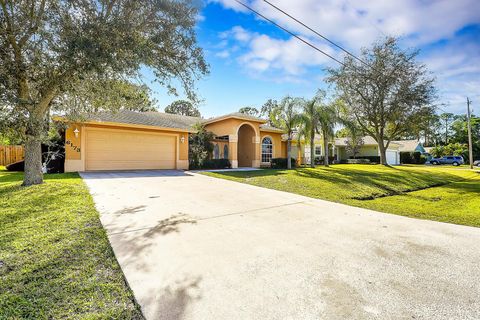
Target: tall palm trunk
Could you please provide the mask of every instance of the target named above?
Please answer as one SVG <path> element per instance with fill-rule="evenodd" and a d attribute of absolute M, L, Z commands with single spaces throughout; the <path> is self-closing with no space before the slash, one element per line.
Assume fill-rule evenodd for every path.
<path fill-rule="evenodd" d="M 314 155 L 315 148 L 314 141 L 315 133 L 314 129 L 311 129 L 310 136 L 310 166 L 311 168 L 315 168 L 315 153 Z"/>
<path fill-rule="evenodd" d="M 289 136 L 287 140 L 287 169 L 291 169 L 291 137 Z"/>
<path fill-rule="evenodd" d="M 324 166 L 328 167 L 329 165 L 329 154 L 328 141 L 328 137 L 325 131 L 323 133 L 324 149 L 325 149 L 324 162 Z"/>

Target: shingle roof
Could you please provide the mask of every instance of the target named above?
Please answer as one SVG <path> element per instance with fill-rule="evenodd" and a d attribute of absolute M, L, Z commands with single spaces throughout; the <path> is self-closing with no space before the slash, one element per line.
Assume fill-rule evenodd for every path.
<path fill-rule="evenodd" d="M 363 139 L 363 145 L 377 145 L 377 143 L 373 137 L 369 136 L 364 136 Z M 345 141 L 349 138 L 347 137 L 343 137 L 345 138 L 335 138 L 335 146 L 346 146 L 346 145 Z"/>
<path fill-rule="evenodd" d="M 89 115 L 87 118 L 88 121 L 109 122 L 140 125 L 155 126 L 155 127 L 170 128 L 186 130 L 193 130 L 193 125 L 204 120 L 200 118 L 166 113 L 156 112 L 139 112 L 123 110 L 116 112 L 101 112 Z"/>
<path fill-rule="evenodd" d="M 364 136 L 363 139 L 363 145 L 378 145 L 378 144 L 375 139 L 371 136 Z M 335 138 L 335 146 L 346 146 L 346 145 L 345 141 L 349 138 L 347 137 L 343 137 L 345 138 Z M 398 145 L 400 146 L 400 142 L 402 141 L 391 141 L 390 144 L 391 145 L 393 146 Z"/>
<path fill-rule="evenodd" d="M 391 141 L 400 145 L 399 150 L 403 152 L 414 152 L 420 142 L 417 140 L 400 140 L 396 141 Z"/>
<path fill-rule="evenodd" d="M 86 121 L 105 122 L 152 126 L 164 128 L 182 129 L 183 130 L 193 131 L 193 126 L 197 123 L 209 123 L 232 117 L 259 122 L 265 122 L 265 120 L 238 112 L 229 114 L 219 117 L 208 119 L 203 119 L 198 117 L 194 117 L 158 112 L 139 112 L 123 110 L 116 112 L 100 112 L 86 116 Z M 260 130 L 283 132 L 283 130 L 264 124 L 260 124 Z"/>
<path fill-rule="evenodd" d="M 258 127 L 260 127 L 260 130 L 271 131 L 275 131 L 281 133 L 285 132 L 281 129 L 271 126 L 267 124 L 262 124 Z"/>
<path fill-rule="evenodd" d="M 203 123 L 210 123 L 218 121 L 229 118 L 238 118 L 253 121 L 264 123 L 268 121 L 264 119 L 263 119 L 253 116 L 243 113 L 237 112 L 233 112 L 235 113 L 231 113 L 217 117 L 215 117 L 208 119 L 203 120 Z"/>

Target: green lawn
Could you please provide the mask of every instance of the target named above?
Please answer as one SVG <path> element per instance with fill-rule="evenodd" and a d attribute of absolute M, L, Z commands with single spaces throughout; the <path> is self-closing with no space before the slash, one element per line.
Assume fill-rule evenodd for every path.
<path fill-rule="evenodd" d="M 412 166 L 388 167 L 377 165 L 333 165 L 328 168 L 322 167 L 312 168 L 299 168 L 292 170 L 266 170 L 242 172 L 205 172 L 206 175 L 299 194 L 307 196 L 390 213 L 419 218 L 480 227 L 480 170 L 468 171 L 465 166 L 457 168 L 448 166 Z"/>
<path fill-rule="evenodd" d="M 91 197 L 86 187 L 77 174 L 64 174 L 46 175 L 45 184 L 25 188 L 20 186 L 23 174 L 7 172 L 0 167 L 0 319 L 143 319 L 139 307 L 136 303 L 110 246 Z"/>

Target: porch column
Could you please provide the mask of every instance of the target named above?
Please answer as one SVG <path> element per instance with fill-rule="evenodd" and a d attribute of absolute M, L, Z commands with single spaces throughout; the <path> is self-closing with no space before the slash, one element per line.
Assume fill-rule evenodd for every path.
<path fill-rule="evenodd" d="M 254 145 L 254 158 L 252 161 L 252 167 L 257 168 L 261 167 L 260 166 L 261 160 L 261 151 L 260 138 L 259 136 L 256 136 L 252 137 L 252 142 Z"/>
<path fill-rule="evenodd" d="M 229 144 L 228 142 L 229 148 L 229 152 L 228 154 L 230 163 L 231 163 L 232 168 L 238 168 L 238 136 L 236 135 L 229 135 Z"/>

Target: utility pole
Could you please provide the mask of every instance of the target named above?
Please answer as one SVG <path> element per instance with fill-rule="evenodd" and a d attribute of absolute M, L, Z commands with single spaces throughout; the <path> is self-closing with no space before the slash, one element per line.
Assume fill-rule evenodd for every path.
<path fill-rule="evenodd" d="M 469 154 L 469 160 L 470 168 L 473 169 L 473 152 L 472 141 L 471 128 L 471 124 L 470 117 L 471 119 L 470 110 L 470 104 L 471 102 L 467 96 L 467 124 L 468 134 Z"/>

